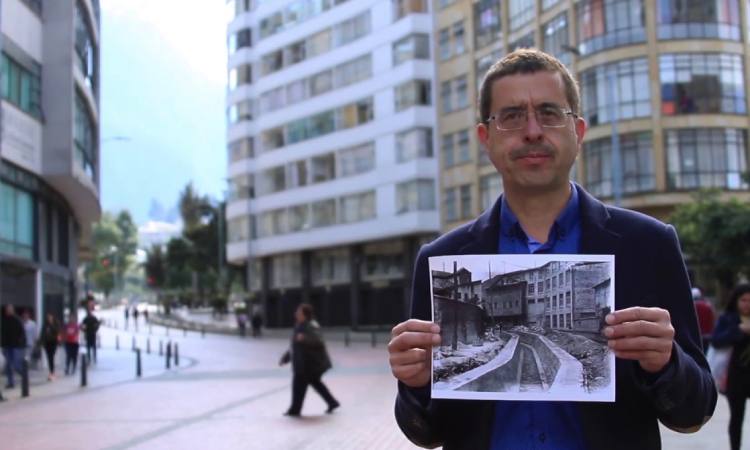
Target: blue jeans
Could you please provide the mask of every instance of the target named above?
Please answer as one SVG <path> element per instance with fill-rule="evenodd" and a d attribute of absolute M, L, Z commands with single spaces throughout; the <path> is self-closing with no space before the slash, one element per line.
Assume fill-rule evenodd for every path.
<path fill-rule="evenodd" d="M 14 384 L 14 371 L 21 374 L 22 370 L 22 362 L 24 355 L 24 348 L 4 347 L 3 346 L 2 351 L 6 362 L 5 367 L 5 373 L 7 378 L 8 386 L 13 388 Z"/>

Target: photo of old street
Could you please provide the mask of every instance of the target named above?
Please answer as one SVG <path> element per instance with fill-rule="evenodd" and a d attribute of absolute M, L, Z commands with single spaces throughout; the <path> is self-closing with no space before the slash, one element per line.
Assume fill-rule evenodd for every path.
<path fill-rule="evenodd" d="M 501 264 L 497 255 L 450 257 L 446 264 L 431 260 L 434 320 L 441 328 L 442 345 L 433 348 L 433 396 L 451 398 L 542 398 L 612 401 L 614 387 L 613 358 L 601 333 L 605 317 L 612 309 L 612 264 L 602 261 L 564 261 L 564 256 L 555 255 L 553 260 L 525 269 L 493 272 L 492 268 Z M 473 273 L 464 266 L 485 267 Z M 450 270 L 434 270 L 445 267 Z"/>

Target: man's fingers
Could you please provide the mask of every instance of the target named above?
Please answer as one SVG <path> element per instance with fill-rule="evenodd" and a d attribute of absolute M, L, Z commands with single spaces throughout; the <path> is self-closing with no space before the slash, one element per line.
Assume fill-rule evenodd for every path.
<path fill-rule="evenodd" d="M 389 360 L 391 366 L 394 367 L 404 365 L 414 364 L 431 360 L 431 352 L 420 348 L 415 348 L 404 351 L 391 354 Z"/>
<path fill-rule="evenodd" d="M 405 365 L 392 366 L 392 374 L 398 379 L 402 381 L 408 381 L 408 380 L 419 376 L 423 376 L 425 372 L 430 370 L 430 367 L 427 362 L 422 361 L 417 363 Z"/>
<path fill-rule="evenodd" d="M 641 361 L 645 361 L 658 360 L 664 357 L 664 353 L 655 351 L 625 351 L 615 350 L 614 353 L 617 358 L 624 359 Z"/>
<path fill-rule="evenodd" d="M 674 335 L 674 330 L 670 323 L 653 322 L 644 320 L 625 322 L 617 325 L 609 326 L 604 329 L 604 335 L 609 339 L 616 339 L 624 337 L 646 336 L 663 338 L 664 337 L 671 339 Z"/>
<path fill-rule="evenodd" d="M 617 351 L 634 352 L 655 352 L 666 353 L 670 351 L 672 344 L 671 339 L 658 338 L 643 336 L 638 337 L 634 337 L 610 340 L 607 342 L 610 348 Z"/>
<path fill-rule="evenodd" d="M 670 316 L 667 310 L 660 308 L 634 307 L 625 309 L 615 311 L 607 315 L 605 319 L 608 325 L 615 325 L 627 322 L 642 321 L 665 323 L 670 323 Z"/>
<path fill-rule="evenodd" d="M 415 319 L 410 319 L 396 325 L 392 330 L 392 337 L 394 338 L 407 331 L 431 333 L 439 333 L 440 327 L 436 324 L 432 322 Z"/>
<path fill-rule="evenodd" d="M 388 349 L 390 353 L 400 352 L 411 349 L 418 348 L 428 349 L 440 343 L 440 335 L 429 332 L 415 332 L 407 331 L 391 339 L 388 345 Z"/>

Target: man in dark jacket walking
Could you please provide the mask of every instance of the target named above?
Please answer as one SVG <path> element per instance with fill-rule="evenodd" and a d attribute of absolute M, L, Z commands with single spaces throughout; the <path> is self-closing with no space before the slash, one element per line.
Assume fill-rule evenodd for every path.
<path fill-rule="evenodd" d="M 14 379 L 14 372 L 21 374 L 22 368 L 22 362 L 24 355 L 26 344 L 26 338 L 24 328 L 20 319 L 15 315 L 15 311 L 13 305 L 5 305 L 2 317 L 2 333 L 0 337 L 3 355 L 5 359 L 5 372 L 7 379 L 7 383 L 6 388 L 10 389 L 15 386 Z"/>
<path fill-rule="evenodd" d="M 321 380 L 322 375 L 332 366 L 320 331 L 320 327 L 313 317 L 313 307 L 309 304 L 302 302 L 295 311 L 295 324 L 291 342 L 291 348 L 282 357 L 279 364 L 283 365 L 291 361 L 293 373 L 292 394 L 292 403 L 285 415 L 292 417 L 299 417 L 308 385 L 312 386 L 326 402 L 328 406 L 326 412 L 330 413 L 341 405 L 335 398 Z"/>
<path fill-rule="evenodd" d="M 81 329 L 84 333 L 86 344 L 86 349 L 87 357 L 90 362 L 96 363 L 97 359 L 96 341 L 97 337 L 97 333 L 100 325 L 100 320 L 93 315 L 94 304 L 93 300 L 88 300 L 87 305 L 87 312 L 86 316 L 81 323 Z"/>

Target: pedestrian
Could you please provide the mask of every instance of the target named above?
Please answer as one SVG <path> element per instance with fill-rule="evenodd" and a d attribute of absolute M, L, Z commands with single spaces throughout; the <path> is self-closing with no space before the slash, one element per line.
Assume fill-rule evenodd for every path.
<path fill-rule="evenodd" d="M 96 364 L 97 360 L 97 353 L 96 340 L 100 322 L 93 313 L 94 303 L 92 299 L 87 300 L 87 310 L 86 315 L 81 324 L 81 329 L 84 333 L 88 361 Z"/>
<path fill-rule="evenodd" d="M 76 316 L 72 313 L 71 313 L 65 326 L 64 331 L 64 340 L 66 357 L 65 370 L 65 375 L 71 375 L 75 373 L 77 364 L 77 360 L 79 349 L 79 340 L 80 328 L 77 322 Z"/>
<path fill-rule="evenodd" d="M 128 327 L 129 321 L 129 317 L 130 311 L 127 305 L 124 307 L 124 311 L 125 329 L 129 328 Z"/>
<path fill-rule="evenodd" d="M 26 347 L 26 337 L 23 325 L 20 319 L 15 315 L 15 309 L 13 305 L 8 304 L 4 306 L 2 320 L 0 323 L 1 329 L 0 340 L 0 344 L 5 361 L 5 373 L 7 380 L 6 389 L 11 389 L 15 387 L 14 376 L 15 373 L 22 374 L 22 364 Z"/>
<path fill-rule="evenodd" d="M 133 307 L 133 311 L 132 313 L 134 321 L 136 324 L 137 326 L 139 315 L 139 311 L 136 305 Z"/>
<path fill-rule="evenodd" d="M 530 448 L 579 449 L 660 449 L 659 422 L 680 432 L 695 432 L 712 416 L 718 394 L 703 354 L 685 266 L 674 229 L 650 217 L 634 212 L 604 205 L 568 178 L 586 132 L 586 122 L 579 115 L 580 98 L 577 83 L 565 66 L 556 58 L 536 49 L 520 49 L 510 53 L 491 66 L 480 87 L 480 122 L 476 127 L 477 137 L 502 179 L 503 192 L 494 205 L 476 219 L 423 246 L 417 256 L 412 284 L 411 319 L 394 326 L 388 348 L 391 370 L 399 382 L 395 410 L 396 421 L 406 436 L 418 446 L 476 450 Z M 615 256 L 615 310 L 606 315 L 603 333 L 616 358 L 616 402 L 468 401 L 430 399 L 432 347 L 440 343 L 439 326 L 432 321 L 428 257 L 446 254 L 607 254 Z"/>
<path fill-rule="evenodd" d="M 261 337 L 262 331 L 262 325 L 263 321 L 261 313 L 259 309 L 255 308 L 251 319 L 252 333 L 253 337 L 257 337 L 257 338 Z"/>
<path fill-rule="evenodd" d="M 144 321 L 147 323 L 149 323 L 149 316 L 148 305 L 145 306 L 143 313 L 144 317 Z"/>
<path fill-rule="evenodd" d="M 711 341 L 711 337 L 714 330 L 715 322 L 715 314 L 714 309 L 710 302 L 703 297 L 702 291 L 695 286 L 692 290 L 692 295 L 696 312 L 702 343 L 704 353 L 708 351 L 708 347 Z"/>
<path fill-rule="evenodd" d="M 45 351 L 49 371 L 48 380 L 53 382 L 56 377 L 55 370 L 55 356 L 57 348 L 61 339 L 61 332 L 59 323 L 52 313 L 47 313 L 42 328 L 40 339 Z"/>
<path fill-rule="evenodd" d="M 750 284 L 741 284 L 736 287 L 732 293 L 725 312 L 720 317 L 712 338 L 712 345 L 718 348 L 732 347 L 732 351 L 727 374 L 727 386 L 726 395 L 730 410 L 730 420 L 728 430 L 731 449 L 737 450 L 741 449 L 741 437 L 746 401 L 750 396 Z"/>
<path fill-rule="evenodd" d="M 321 379 L 322 375 L 331 368 L 331 362 L 321 333 L 320 326 L 314 318 L 313 308 L 310 304 L 301 303 L 294 312 L 295 324 L 292 335 L 290 349 L 285 352 L 278 364 L 282 365 L 291 361 L 293 374 L 292 389 L 292 402 L 285 415 L 292 417 L 299 417 L 308 385 L 312 386 L 328 405 L 326 413 L 331 413 L 341 405 L 332 395 Z"/>
<path fill-rule="evenodd" d="M 238 326 L 238 330 L 241 337 L 245 337 L 246 335 L 247 316 L 244 310 L 241 310 L 236 314 L 236 318 Z"/>
<path fill-rule="evenodd" d="M 21 313 L 21 319 L 23 324 L 26 340 L 25 358 L 29 361 L 31 367 L 36 370 L 40 355 L 39 353 L 38 338 L 38 328 L 36 322 L 32 319 L 33 311 L 29 308 L 24 308 Z"/>

